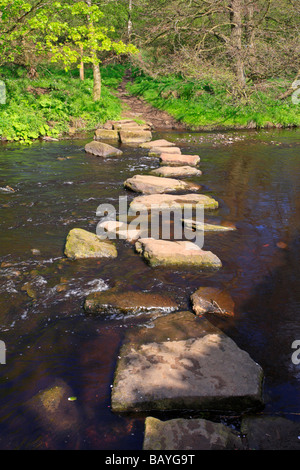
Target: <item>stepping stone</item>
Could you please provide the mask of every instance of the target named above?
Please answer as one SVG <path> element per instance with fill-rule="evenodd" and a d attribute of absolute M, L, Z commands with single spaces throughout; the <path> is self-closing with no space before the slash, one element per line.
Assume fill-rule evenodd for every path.
<path fill-rule="evenodd" d="M 236 228 L 232 226 L 220 225 L 211 224 L 195 221 L 191 219 L 182 219 L 183 223 L 189 228 L 202 231 L 210 231 L 214 232 L 225 231 L 234 231 Z"/>
<path fill-rule="evenodd" d="M 197 155 L 182 155 L 172 154 L 162 153 L 160 156 L 160 164 L 162 165 L 175 166 L 187 165 L 194 166 L 198 165 L 200 161 L 200 157 Z"/>
<path fill-rule="evenodd" d="M 180 451 L 189 450 L 245 450 L 242 441 L 237 432 L 234 431 L 224 424 L 212 422 L 205 419 L 187 419 L 179 418 L 166 421 L 162 421 L 153 417 L 147 417 L 145 421 L 145 430 L 144 435 L 143 450 L 176 450 Z"/>
<path fill-rule="evenodd" d="M 177 147 L 171 146 L 173 147 L 154 147 L 149 150 L 149 154 L 147 155 L 151 156 L 160 157 L 162 153 L 175 154 L 181 154 L 181 149 Z"/>
<path fill-rule="evenodd" d="M 102 157 L 119 156 L 123 154 L 121 150 L 114 147 L 108 144 L 101 142 L 95 141 L 93 141 L 85 145 L 85 151 L 96 156 Z"/>
<path fill-rule="evenodd" d="M 125 314 L 145 312 L 158 312 L 169 313 L 178 309 L 176 302 L 168 296 L 163 294 L 128 291 L 124 292 L 107 291 L 103 292 L 97 292 L 89 294 L 86 299 L 84 305 L 85 311 L 89 313 L 106 314 Z"/>
<path fill-rule="evenodd" d="M 117 130 L 102 129 L 100 128 L 101 129 L 96 129 L 94 137 L 94 140 L 98 141 L 105 140 L 119 140 L 119 134 Z"/>
<path fill-rule="evenodd" d="M 114 238 L 125 239 L 128 241 L 134 241 L 140 238 L 141 232 L 140 230 L 132 229 L 124 222 L 115 221 L 111 220 L 112 221 L 107 221 L 99 222 L 97 226 L 97 235 L 99 235 L 99 228 L 103 229 L 104 231 L 110 239 Z"/>
<path fill-rule="evenodd" d="M 153 267 L 158 266 L 198 266 L 202 268 L 210 268 L 217 269 L 222 266 L 220 259 L 210 251 L 204 251 L 196 244 L 189 241 L 179 241 L 159 240 L 152 238 L 140 238 L 135 244 L 136 251 L 143 256 L 146 261 Z"/>
<path fill-rule="evenodd" d="M 158 140 L 152 141 L 145 143 L 140 144 L 139 147 L 143 148 L 150 149 L 154 147 L 174 147 L 175 145 L 175 143 L 170 142 L 164 139 L 160 139 Z"/>
<path fill-rule="evenodd" d="M 175 166 L 171 167 L 167 166 L 163 166 L 160 168 L 158 168 L 150 171 L 151 174 L 162 177 L 187 177 L 198 176 L 202 175 L 202 171 L 199 170 L 190 166 Z"/>
<path fill-rule="evenodd" d="M 177 312 L 155 319 L 152 328 L 143 327 L 129 330 L 119 353 L 112 391 L 111 403 L 113 412 L 145 412 L 149 415 L 151 411 L 191 410 L 230 412 L 239 412 L 256 410 L 262 407 L 262 386 L 263 372 L 260 366 L 244 351 L 239 348 L 234 341 L 204 318 L 199 318 L 190 312 Z"/>
<path fill-rule="evenodd" d="M 133 121 L 123 121 L 119 122 L 113 123 L 113 129 L 118 131 L 122 130 L 126 131 L 131 130 L 135 131 L 140 130 L 145 130 L 149 131 L 151 130 L 151 126 L 148 124 L 138 124 L 137 122 Z"/>
<path fill-rule="evenodd" d="M 154 194 L 150 195 L 138 196 L 130 203 L 130 209 L 133 211 L 139 211 L 155 209 L 159 209 L 166 206 L 170 209 L 179 207 L 188 209 L 197 207 L 197 204 L 200 204 L 204 206 L 204 209 L 218 209 L 218 202 L 211 197 L 201 194 L 192 194 L 179 195 L 161 194 Z"/>
<path fill-rule="evenodd" d="M 108 241 L 103 241 L 96 235 L 92 233 L 85 230 L 79 228 L 75 228 L 70 231 L 67 237 L 64 252 L 67 257 L 72 259 L 91 258 L 113 258 L 117 257 L 117 252 L 116 248 L 112 242 Z"/>
<path fill-rule="evenodd" d="M 192 308 L 195 313 L 200 316 L 207 313 L 211 313 L 225 315 L 234 316 L 234 302 L 230 295 L 225 291 L 221 289 L 210 287 L 199 287 L 191 296 Z"/>
<path fill-rule="evenodd" d="M 145 194 L 153 194 L 171 192 L 181 190 L 199 190 L 200 186 L 196 184 L 190 183 L 185 182 L 177 179 L 166 178 L 162 178 L 157 176 L 141 175 L 136 175 L 132 177 L 127 179 L 124 183 L 125 188 L 129 189 L 133 191 L 138 192 Z"/>
<path fill-rule="evenodd" d="M 144 142 L 149 141 L 152 139 L 152 135 L 151 131 L 147 130 L 142 130 L 136 129 L 138 130 L 123 130 L 119 131 L 119 133 L 120 139 L 122 143 L 140 143 Z"/>

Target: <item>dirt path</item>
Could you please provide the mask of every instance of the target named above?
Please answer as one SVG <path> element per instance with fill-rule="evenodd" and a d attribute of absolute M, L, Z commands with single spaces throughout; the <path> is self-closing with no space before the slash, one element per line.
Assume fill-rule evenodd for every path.
<path fill-rule="evenodd" d="M 170 129 L 177 130 L 182 130 L 187 129 L 185 125 L 177 121 L 166 112 L 153 107 L 141 98 L 129 94 L 126 90 L 126 84 L 131 80 L 126 76 L 117 90 L 118 92 L 118 96 L 121 100 L 123 108 L 122 118 L 126 118 L 133 119 L 138 118 L 152 124 L 154 129 L 159 130 L 166 130 Z"/>

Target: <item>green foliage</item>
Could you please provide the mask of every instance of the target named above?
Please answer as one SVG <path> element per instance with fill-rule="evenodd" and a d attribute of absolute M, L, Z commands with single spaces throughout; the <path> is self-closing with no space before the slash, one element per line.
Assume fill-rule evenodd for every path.
<path fill-rule="evenodd" d="M 282 91 L 282 81 L 267 82 L 267 87 L 259 89 L 250 84 L 245 90 L 236 90 L 230 82 L 215 79 L 187 80 L 177 76 L 164 76 L 154 79 L 142 73 L 137 69 L 133 69 L 134 82 L 128 85 L 128 91 L 135 95 L 140 95 L 153 106 L 166 111 L 172 116 L 193 128 L 202 127 L 218 127 L 223 128 L 252 126 L 263 127 L 271 124 L 285 126 L 300 126 L 300 120 L 299 105 L 293 104 L 291 100 L 281 101 L 277 98 Z"/>
<path fill-rule="evenodd" d="M 39 71 L 40 78 L 33 81 L 17 73 L 21 68 L 13 67 L 0 68 L 0 74 L 6 83 L 7 93 L 6 104 L 0 106 L 0 137 L 29 144 L 32 140 L 47 135 L 55 138 L 60 134 L 67 131 L 73 120 L 80 119 L 84 124 L 83 128 L 87 130 L 95 128 L 97 124 L 102 123 L 109 119 L 120 119 L 121 107 L 119 99 L 112 94 L 110 90 L 116 88 L 122 79 L 125 68 L 112 65 L 102 69 L 103 80 L 102 99 L 95 103 L 92 98 L 93 81 L 92 72 L 88 68 L 84 82 L 79 79 L 77 69 L 67 72 L 55 68 Z"/>

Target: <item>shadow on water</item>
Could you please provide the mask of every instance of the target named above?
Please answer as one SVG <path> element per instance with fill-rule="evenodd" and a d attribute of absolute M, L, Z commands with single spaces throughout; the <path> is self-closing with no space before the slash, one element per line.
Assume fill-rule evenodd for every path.
<path fill-rule="evenodd" d="M 144 420 L 139 417 L 114 416 L 110 408 L 110 392 L 119 349 L 127 331 L 148 321 L 147 316 L 86 316 L 83 309 L 83 301 L 87 294 L 116 286 L 121 290 L 167 293 L 176 300 L 182 310 L 191 310 L 190 295 L 200 286 L 221 287 L 230 293 L 235 303 L 235 315 L 232 319 L 210 316 L 210 320 L 230 336 L 263 367 L 265 374 L 265 413 L 277 413 L 298 420 L 300 379 L 299 367 L 291 363 L 291 343 L 300 337 L 298 316 L 300 311 L 299 266 L 300 191 L 299 131 L 269 131 L 261 132 L 212 134 L 158 133 L 154 138 L 166 138 L 180 144 L 183 153 L 200 155 L 202 176 L 191 179 L 203 187 L 202 192 L 216 198 L 220 204 L 219 210 L 206 214 L 206 222 L 235 224 L 235 232 L 206 234 L 204 248 L 212 251 L 222 260 L 223 268 L 214 274 L 191 269 L 150 268 L 127 242 L 117 241 L 118 258 L 111 260 L 88 260 L 72 262 L 64 258 L 63 249 L 66 235 L 71 228 L 80 227 L 94 232 L 99 219 L 95 216 L 98 205 L 104 202 L 118 206 L 119 195 L 127 196 L 129 203 L 136 195 L 124 189 L 123 181 L 134 174 L 145 174 L 160 165 L 157 158 L 148 156 L 145 150 L 123 146 L 123 156 L 104 160 L 84 154 L 83 147 L 90 139 L 34 144 L 29 148 L 16 145 L 5 145 L 0 148 L 0 187 L 8 185 L 15 189 L 14 193 L 0 192 L 0 337 L 7 345 L 7 364 L 0 366 L 1 387 L 0 396 L 0 448 L 113 449 L 138 449 L 142 448 Z M 48 416 L 28 404 L 40 391 L 52 388 L 58 379 L 64 405 L 60 412 L 66 427 L 62 434 L 51 422 L 51 399 Z M 75 401 L 67 401 L 70 396 L 77 397 Z"/>

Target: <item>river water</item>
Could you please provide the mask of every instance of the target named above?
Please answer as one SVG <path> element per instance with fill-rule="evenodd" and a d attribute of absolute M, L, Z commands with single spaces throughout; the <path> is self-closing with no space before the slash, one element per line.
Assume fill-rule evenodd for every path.
<path fill-rule="evenodd" d="M 151 268 L 135 253 L 132 244 L 117 240 L 118 258 L 111 260 L 85 260 L 73 262 L 64 258 L 63 251 L 66 236 L 71 228 L 80 227 L 94 232 L 99 219 L 95 212 L 100 203 L 110 203 L 118 207 L 118 196 L 128 196 L 128 202 L 136 195 L 122 188 L 124 180 L 135 174 L 145 174 L 159 165 L 156 158 L 150 158 L 145 150 L 122 145 L 123 156 L 104 159 L 85 154 L 84 145 L 92 139 L 92 135 L 58 142 L 37 142 L 30 146 L 8 144 L 0 146 L 0 187 L 11 186 L 16 192 L 0 191 L 0 339 L 6 343 L 6 364 L 0 364 L 0 449 L 142 449 L 144 418 L 135 416 L 116 416 L 110 410 L 110 392 L 119 348 L 127 330 L 148 320 L 143 317 L 105 317 L 87 316 L 82 307 L 87 293 L 116 286 L 123 290 L 151 291 L 168 293 L 176 299 L 182 310 L 191 310 L 189 297 L 198 287 L 206 285 L 225 288 L 235 301 L 235 314 L 233 318 L 213 318 L 214 322 L 257 362 L 264 370 L 264 414 L 299 420 L 300 406 L 300 366 L 292 362 L 292 343 L 300 338 L 300 130 L 269 130 L 263 131 L 216 133 L 154 133 L 153 138 L 165 138 L 180 144 L 183 154 L 200 154 L 202 175 L 191 180 L 202 185 L 202 192 L 219 200 L 220 207 L 210 215 L 209 221 L 235 223 L 237 231 L 206 235 L 204 249 L 211 250 L 222 260 L 223 268 L 216 273 L 208 275 L 194 269 Z M 39 391 L 51 386 L 58 379 L 68 385 L 78 412 L 76 426 L 62 437 L 37 416 L 27 412 L 26 403 Z"/>

